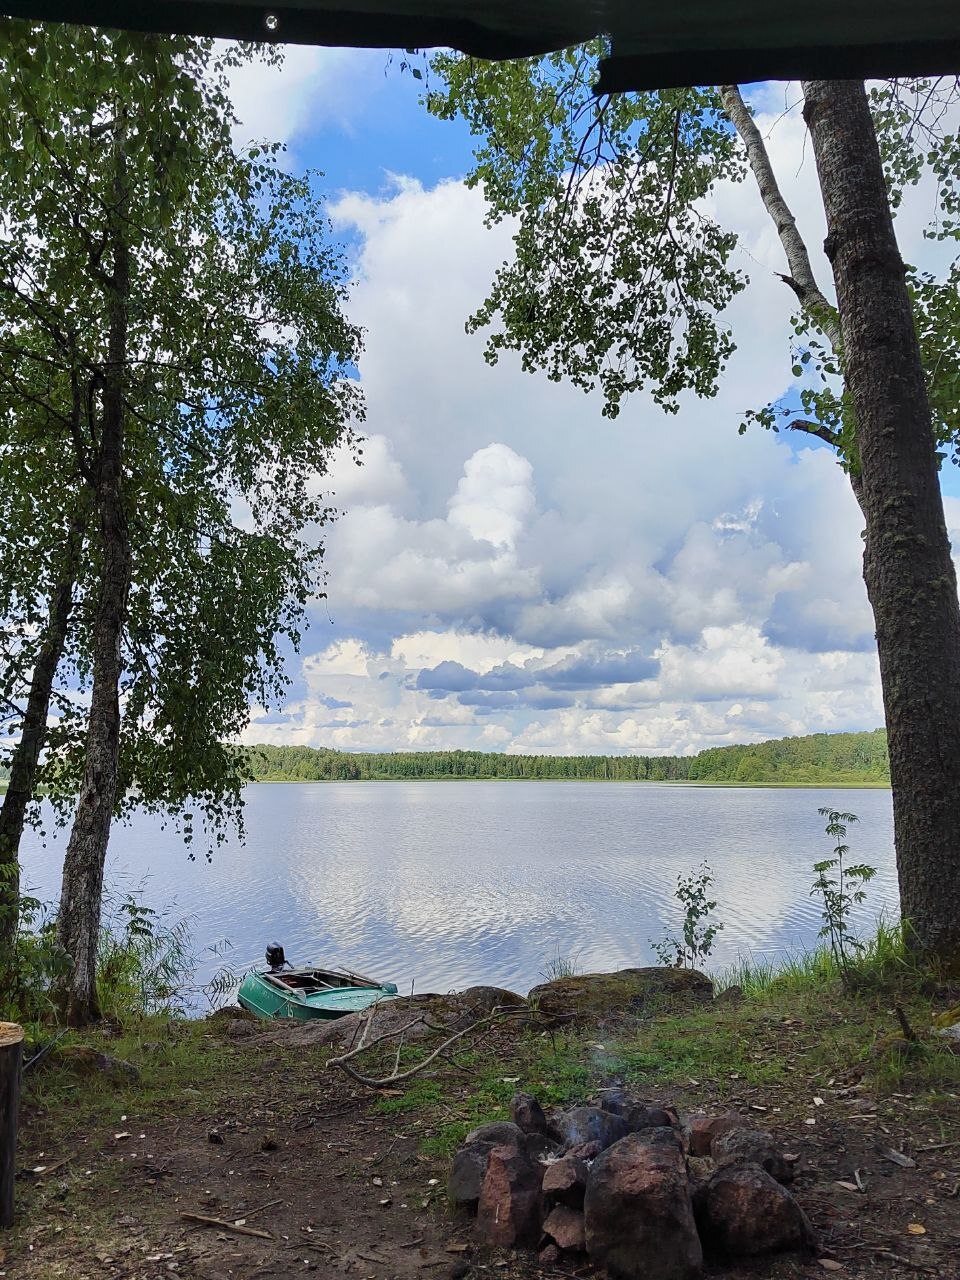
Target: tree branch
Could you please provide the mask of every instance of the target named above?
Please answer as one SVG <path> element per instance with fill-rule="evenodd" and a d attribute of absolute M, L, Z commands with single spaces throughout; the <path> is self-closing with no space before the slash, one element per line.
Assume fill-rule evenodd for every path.
<path fill-rule="evenodd" d="M 786 424 L 788 429 L 795 430 L 817 437 L 835 449 L 840 449 L 840 438 L 837 432 L 823 424 L 804 419 L 795 419 Z M 854 494 L 862 511 L 863 507 L 862 496 L 862 480 L 860 474 L 849 466 L 845 466 L 847 473 Z"/>
<path fill-rule="evenodd" d="M 823 329 L 838 354 L 842 349 L 839 321 L 836 311 L 817 284 L 805 243 L 796 225 L 796 221 L 780 190 L 762 137 L 737 85 L 722 85 L 720 91 L 724 110 L 744 144 L 748 161 L 757 182 L 763 203 L 774 223 L 786 256 L 790 274 L 779 276 L 796 294 L 802 306 Z"/>
<path fill-rule="evenodd" d="M 789 429 L 803 432 L 815 436 L 835 448 L 839 447 L 839 438 L 837 433 L 832 429 L 820 423 L 804 419 L 796 419 L 786 424 Z"/>
<path fill-rule="evenodd" d="M 450 1036 L 424 1059 L 405 1071 L 399 1073 L 395 1068 L 392 1074 L 382 1079 L 366 1076 L 359 1072 L 351 1065 L 351 1061 L 363 1052 L 395 1036 L 403 1037 L 408 1030 L 425 1021 L 424 1013 L 394 1031 L 384 1033 L 369 1041 L 365 1039 L 367 1026 L 358 1046 L 344 1054 L 327 1060 L 327 1068 L 337 1066 L 354 1081 L 366 1087 L 378 1089 L 388 1087 L 405 1081 L 418 1074 L 444 1053 L 448 1047 L 471 1033 L 487 1026 L 495 1021 L 517 1011 L 507 1006 L 497 1006 L 491 1013 Z"/>

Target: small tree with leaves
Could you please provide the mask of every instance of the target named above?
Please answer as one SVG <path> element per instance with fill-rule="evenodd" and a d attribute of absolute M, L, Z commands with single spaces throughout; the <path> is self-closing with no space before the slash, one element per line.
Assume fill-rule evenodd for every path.
<path fill-rule="evenodd" d="M 851 963 L 865 946 L 854 931 L 851 918 L 853 909 L 865 900 L 865 884 L 876 875 L 876 868 L 865 864 L 849 864 L 845 861 L 850 847 L 845 843 L 848 825 L 859 821 L 855 814 L 822 807 L 817 811 L 826 821 L 825 832 L 835 843 L 832 857 L 813 864 L 816 875 L 810 893 L 821 901 L 823 925 L 818 936 L 828 940 L 833 958 L 845 980 L 849 977 Z"/>
<path fill-rule="evenodd" d="M 675 968 L 698 967 L 711 955 L 716 934 L 724 928 L 723 924 L 711 920 L 711 913 L 717 908 L 717 901 L 708 897 L 714 876 L 705 861 L 696 873 L 688 876 L 678 875 L 675 897 L 683 909 L 684 917 L 680 935 L 669 933 L 660 942 L 651 942 L 661 964 Z"/>

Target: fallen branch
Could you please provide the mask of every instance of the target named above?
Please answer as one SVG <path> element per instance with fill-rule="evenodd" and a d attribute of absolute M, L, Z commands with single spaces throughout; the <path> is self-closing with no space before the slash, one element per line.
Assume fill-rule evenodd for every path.
<path fill-rule="evenodd" d="M 246 1220 L 267 1210 L 283 1203 L 282 1198 L 279 1198 L 237 1216 Z"/>
<path fill-rule="evenodd" d="M 273 1241 L 274 1237 L 270 1232 L 254 1228 L 238 1225 L 227 1220 L 191 1212 L 181 1212 L 179 1216 L 181 1220 L 205 1226 L 212 1226 L 232 1233 L 264 1239 Z"/>
<path fill-rule="evenodd" d="M 403 1072 L 394 1071 L 390 1076 L 380 1079 L 364 1075 L 350 1065 L 358 1055 L 391 1038 L 402 1035 L 423 1020 L 418 1018 L 391 1032 L 387 1032 L 364 1044 L 365 1036 L 357 1047 L 340 1056 L 328 1059 L 327 1068 L 336 1066 L 354 1081 L 368 1088 L 382 1089 L 410 1079 L 421 1072 L 442 1055 L 450 1045 L 504 1017 L 517 1012 L 514 1008 L 507 1006 L 498 1006 L 489 1014 L 450 1036 L 423 1060 Z"/>

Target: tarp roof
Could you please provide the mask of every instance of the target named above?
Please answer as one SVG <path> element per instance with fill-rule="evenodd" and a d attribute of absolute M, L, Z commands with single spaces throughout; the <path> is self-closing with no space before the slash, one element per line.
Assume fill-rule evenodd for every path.
<path fill-rule="evenodd" d="M 779 0 L 303 0 L 266 4 L 261 0 L 0 0 L 0 11 L 12 16 L 86 23 L 139 30 L 340 46 L 422 48 L 449 46 L 483 58 L 502 59 L 534 55 L 572 45 L 601 34 L 610 37 L 611 55 L 602 66 L 601 90 L 625 90 L 688 84 L 810 77 L 861 78 L 960 72 L 960 0 L 807 0 L 793 5 Z"/>

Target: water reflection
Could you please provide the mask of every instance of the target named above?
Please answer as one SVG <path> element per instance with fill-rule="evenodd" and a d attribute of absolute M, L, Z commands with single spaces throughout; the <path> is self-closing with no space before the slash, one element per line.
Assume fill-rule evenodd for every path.
<path fill-rule="evenodd" d="M 879 867 L 869 890 L 866 916 L 897 908 L 890 794 L 880 790 L 701 788 L 651 784 L 541 782 L 258 784 L 247 789 L 247 845 L 230 842 L 206 860 L 189 861 L 186 848 L 155 820 L 140 814 L 113 839 L 107 879 L 132 886 L 148 878 L 147 901 L 190 917 L 198 946 L 229 938 L 235 964 L 259 961 L 265 942 L 279 939 L 290 958 L 342 963 L 419 990 L 441 990 L 483 981 L 526 992 L 555 953 L 576 958 L 583 971 L 655 962 L 650 943 L 676 922 L 675 881 L 706 859 L 714 869 L 718 916 L 725 924 L 714 953 L 718 967 L 743 954 L 814 945 L 819 925 L 818 909 L 809 896 L 812 862 L 830 854 L 817 807 L 853 808 L 862 820 L 849 836 L 855 858 Z M 60 832 L 45 846 L 30 836 L 24 850 L 25 881 L 44 898 L 56 898 L 64 837 Z M 202 959 L 200 978 L 212 973 L 218 962 L 211 954 Z"/>

